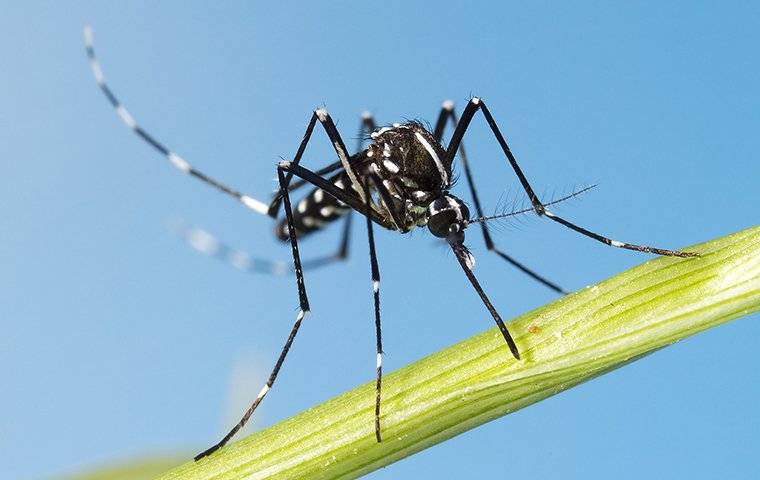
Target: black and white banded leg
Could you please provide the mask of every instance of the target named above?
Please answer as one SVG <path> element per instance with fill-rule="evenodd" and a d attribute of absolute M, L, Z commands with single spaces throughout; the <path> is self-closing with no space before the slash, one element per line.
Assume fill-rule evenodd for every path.
<path fill-rule="evenodd" d="M 376 386 L 374 427 L 377 442 L 382 442 L 380 418 L 382 380 L 382 335 L 380 309 L 380 275 L 374 238 L 373 221 L 389 228 L 393 226 L 388 222 L 381 220 L 374 206 L 368 184 L 363 185 L 364 198 L 368 199 L 361 209 L 361 200 L 352 194 L 330 184 L 323 178 L 293 162 L 280 162 L 278 172 L 283 170 L 288 171 L 299 177 L 324 189 L 329 194 L 345 202 L 366 216 L 368 237 L 374 307 L 376 336 Z M 384 199 L 384 188 L 381 180 L 374 175 L 370 175 L 367 179 L 372 181 L 380 197 Z M 289 201 L 285 186 L 282 190 L 285 195 L 284 199 L 287 207 Z M 400 214 L 391 210 L 391 216 Z M 392 219 L 394 226 L 396 221 Z M 389 198 L 385 202 L 390 202 Z"/>
<path fill-rule="evenodd" d="M 317 119 L 332 126 L 332 130 L 327 128 L 328 134 L 340 156 L 338 142 L 343 143 L 326 111 L 317 110 L 312 116 L 298 151 L 293 161 L 282 161 L 278 164 L 277 172 L 281 196 L 285 211 L 289 239 L 291 246 L 299 298 L 300 309 L 290 334 L 266 383 L 255 400 L 237 424 L 216 444 L 195 457 L 196 461 L 211 454 L 225 445 L 247 422 L 260 403 L 272 387 L 305 316 L 310 310 L 297 240 L 290 197 L 288 189 L 290 178 L 295 175 L 326 192 L 376 222 L 386 227 L 390 226 L 372 206 L 367 210 L 363 197 L 371 201 L 371 197 L 365 195 L 365 188 L 357 179 L 358 189 L 351 192 L 341 189 L 326 179 L 299 165 L 304 151 L 314 127 Z M 344 153 L 346 147 L 342 147 Z"/>
<path fill-rule="evenodd" d="M 493 252 L 515 267 L 535 280 L 556 292 L 562 294 L 568 293 L 554 282 L 540 275 L 500 249 L 494 244 L 486 222 L 480 222 L 483 236 L 487 249 Z M 453 102 L 449 100 L 444 102 L 438 117 L 433 134 L 437 141 L 441 142 L 447 121 L 451 122 L 453 128 L 456 129 L 458 121 Z M 465 151 L 464 144 L 460 142 L 458 149 L 459 157 L 464 169 L 466 179 L 478 217 L 484 217 L 482 207 L 477 192 L 467 156 Z"/>
<path fill-rule="evenodd" d="M 480 98 L 475 97 L 470 100 L 461 117 L 453 133 L 446 151 L 447 159 L 452 159 L 458 150 L 464 135 L 474 115 L 478 110 L 482 111 L 487 122 L 531 202 L 534 210 L 539 216 L 545 216 L 551 220 L 571 229 L 583 235 L 610 246 L 614 247 L 666 256 L 685 257 L 697 257 L 696 253 L 665 249 L 649 246 L 633 244 L 612 239 L 590 231 L 572 223 L 560 217 L 547 209 L 537 196 L 523 173 L 490 112 L 485 104 Z"/>
<path fill-rule="evenodd" d="M 376 343 L 376 385 L 375 408 L 375 434 L 377 442 L 382 442 L 380 419 L 381 395 L 382 383 L 382 359 L 383 355 L 382 344 L 381 318 L 380 313 L 380 275 L 374 238 L 373 227 L 370 212 L 372 205 L 368 200 L 366 210 L 366 219 L 371 271 L 371 276 L 374 304 Z M 365 185 L 365 198 L 370 199 L 369 185 Z"/>
<path fill-rule="evenodd" d="M 352 210 L 348 210 L 346 214 L 337 253 L 312 259 L 303 260 L 302 265 L 304 270 L 308 270 L 324 266 L 338 261 L 342 261 L 348 259 L 352 216 Z M 364 112 L 361 117 L 361 120 L 357 138 L 356 152 L 362 151 L 364 144 L 370 133 L 376 129 L 376 125 L 373 117 L 370 112 Z M 315 172 L 317 175 L 323 175 L 342 167 L 341 160 Z M 309 183 L 300 179 L 296 182 L 291 182 L 287 191 L 291 192 L 297 188 Z M 281 190 L 277 195 L 281 195 Z"/>
<path fill-rule="evenodd" d="M 192 166 L 184 159 L 164 145 L 137 124 L 135 119 L 118 99 L 107 84 L 100 64 L 95 54 L 93 43 L 93 33 L 91 27 L 87 26 L 84 29 L 84 42 L 91 69 L 97 84 L 115 110 L 122 122 L 143 140 L 165 157 L 175 168 L 234 198 L 248 208 L 259 214 L 267 214 L 268 210 L 267 204 L 248 195 L 240 192 L 213 178 L 206 175 Z"/>
<path fill-rule="evenodd" d="M 217 238 L 209 232 L 201 228 L 193 226 L 178 225 L 174 228 L 178 235 L 193 249 L 203 254 L 214 258 L 243 272 L 279 276 L 290 274 L 294 272 L 292 263 L 253 257 L 250 253 L 232 246 Z M 333 253 L 314 258 L 302 260 L 302 266 L 305 271 L 317 269 L 348 258 L 352 217 L 349 212 L 344 220 L 337 251 Z"/>
<path fill-rule="evenodd" d="M 239 270 L 255 274 L 285 275 L 293 272 L 292 264 L 288 262 L 276 261 L 254 257 L 245 251 L 234 247 L 218 239 L 209 232 L 201 228 L 177 223 L 173 228 L 184 241 L 196 251 L 215 258 Z M 345 214 L 344 222 L 336 252 L 315 258 L 302 260 L 302 265 L 305 271 L 323 267 L 348 258 L 349 254 L 350 235 L 352 219 L 352 210 L 348 210 Z M 361 152 L 368 137 L 376 128 L 374 119 L 369 112 L 364 112 L 361 117 L 357 138 L 356 151 Z M 314 172 L 319 175 L 330 173 L 341 167 L 342 163 L 338 161 Z M 309 183 L 300 179 L 289 184 L 288 192 L 292 192 Z M 280 195 L 279 188 L 276 194 Z M 315 195 L 314 200 L 319 198 Z"/>
<path fill-rule="evenodd" d="M 349 209 L 345 214 L 344 224 L 337 252 L 333 254 L 311 259 L 303 260 L 302 265 L 305 270 L 316 268 L 347 259 L 349 251 L 350 235 L 352 216 L 353 211 Z M 358 131 L 356 150 L 358 152 L 362 151 L 364 144 L 370 133 L 377 128 L 373 116 L 368 112 L 364 112 L 361 117 L 361 121 Z M 305 150 L 306 144 L 309 140 L 314 127 L 313 123 L 314 115 L 307 128 L 307 132 L 296 155 L 295 164 L 299 163 Z M 270 215 L 277 216 L 280 203 L 282 199 L 282 191 L 278 191 L 269 206 Z M 313 173 L 321 176 L 334 171 L 343 166 L 340 160 Z M 288 180 L 288 193 L 310 183 L 302 179 L 295 181 Z M 317 189 L 312 198 L 316 202 L 324 199 L 324 192 Z M 296 208 L 307 207 L 308 197 L 301 201 Z"/>
<path fill-rule="evenodd" d="M 327 110 L 320 108 L 313 112 L 308 124 L 304 135 L 292 163 L 298 166 L 310 140 L 317 121 L 322 125 L 335 151 L 339 161 L 316 172 L 309 172 L 313 175 L 320 176 L 334 169 L 342 167 L 348 176 L 351 184 L 350 188 L 364 200 L 364 193 L 362 185 L 358 179 L 359 175 L 355 167 L 351 162 L 351 158 L 343 140 Z M 285 192 L 280 191 L 273 199 L 267 210 L 269 215 L 276 218 Z M 293 174 L 289 171 L 286 177 L 286 183 L 289 192 Z M 368 120 L 369 124 L 375 125 L 370 116 Z M 304 178 L 307 183 L 313 183 Z M 303 185 L 299 181 L 297 185 Z"/>
<path fill-rule="evenodd" d="M 377 129 L 373 115 L 370 112 L 366 111 L 361 114 L 361 121 L 357 139 L 357 147 L 356 152 L 362 151 L 365 143 L 368 139 L 370 134 Z M 323 176 L 333 172 L 343 167 L 343 161 L 339 160 L 313 172 L 317 175 Z M 270 209 L 271 215 L 276 217 L 279 205 L 282 199 L 279 190 L 270 204 Z M 305 180 L 299 179 L 289 183 L 288 191 L 291 192 L 309 183 Z"/>
<path fill-rule="evenodd" d="M 282 168 L 278 167 L 277 171 L 280 188 L 283 193 L 285 212 L 289 227 L 291 247 L 299 299 L 300 308 L 295 322 L 271 373 L 267 381 L 253 402 L 236 425 L 216 444 L 194 457 L 196 461 L 215 452 L 222 447 L 244 426 L 273 385 L 297 334 L 303 320 L 310 309 L 305 284 L 302 266 L 299 253 L 293 220 L 290 197 L 287 191 L 287 182 Z"/>

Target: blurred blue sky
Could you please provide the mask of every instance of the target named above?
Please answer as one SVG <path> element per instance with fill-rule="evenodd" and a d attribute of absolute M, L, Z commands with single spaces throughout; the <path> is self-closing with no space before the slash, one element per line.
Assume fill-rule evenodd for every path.
<path fill-rule="evenodd" d="M 5 478 L 39 478 L 150 453 L 196 451 L 216 440 L 260 387 L 290 327 L 298 303 L 292 279 L 247 275 L 191 251 L 166 226 L 184 218 L 261 257 L 289 260 L 289 252 L 271 236 L 271 223 L 175 171 L 119 123 L 90 76 L 81 42 L 81 26 L 91 22 L 107 78 L 140 123 L 198 167 L 262 198 L 274 188 L 274 162 L 293 156 L 312 108 L 326 104 L 351 146 L 361 110 L 370 109 L 382 123 L 408 118 L 434 120 L 441 101 L 450 97 L 461 106 L 471 93 L 485 98 L 537 191 L 563 191 L 578 183 L 599 182 L 599 188 L 561 210 L 568 218 L 622 240 L 676 248 L 737 231 L 757 223 L 760 135 L 760 8 L 756 2 L 640 2 L 623 6 L 602 2 L 380 2 L 365 3 L 333 2 L 116 3 L 6 2 L 0 19 L 2 72 L 0 76 L 0 376 L 0 448 Z M 425 478 L 747 478 L 759 476 L 758 315 L 753 315 L 683 342 L 587 384 L 468 433 L 369 476 L 374 479 Z M 254 428 L 264 427 L 373 377 L 375 357 L 366 239 L 357 228 L 351 262 L 307 274 L 312 311 L 272 393 L 255 416 Z M 376 231 L 383 282 L 386 365 L 389 371 L 491 326 L 492 322 L 453 259 L 423 231 L 406 236 Z M 545 221 L 531 219 L 499 230 L 495 238 L 508 252 L 570 289 L 578 289 L 647 259 L 645 255 L 607 248 Z M 550 301 L 554 295 L 488 254 L 475 230 L 467 238 L 479 261 L 477 272 L 500 312 L 508 318 Z M 465 139 L 486 206 L 520 190 L 481 118 Z M 337 229 L 302 244 L 305 258 L 330 250 L 337 244 Z M 305 161 L 314 167 L 332 160 L 329 146 L 320 132 Z"/>

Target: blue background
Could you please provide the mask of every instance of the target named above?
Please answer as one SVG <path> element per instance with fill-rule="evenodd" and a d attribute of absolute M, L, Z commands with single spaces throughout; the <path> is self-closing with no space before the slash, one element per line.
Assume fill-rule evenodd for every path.
<path fill-rule="evenodd" d="M 312 108 L 326 104 L 351 146 L 361 110 L 373 110 L 381 124 L 411 117 L 434 121 L 441 101 L 451 97 L 461 108 L 471 93 L 485 98 L 537 191 L 565 191 L 578 183 L 600 182 L 598 189 L 560 210 L 572 220 L 622 240 L 679 248 L 755 225 L 759 196 L 760 10 L 756 2 L 638 2 L 634 5 L 542 3 L 388 2 L 307 2 L 273 7 L 270 2 L 227 2 L 214 7 L 201 2 L 9 3 L 3 6 L 0 89 L 0 376 L 0 448 L 5 478 L 37 478 L 148 454 L 197 451 L 219 438 L 259 389 L 293 321 L 297 300 L 292 278 L 247 275 L 192 251 L 166 225 L 179 218 L 197 224 L 260 257 L 289 260 L 289 252 L 271 236 L 271 223 L 177 172 L 120 124 L 92 80 L 81 44 L 81 26 L 90 21 L 107 78 L 138 121 L 197 167 L 264 199 L 274 187 L 274 162 L 293 156 Z M 373 474 L 368 478 L 748 478 L 759 474 L 760 417 L 757 363 L 758 315 L 754 315 L 690 339 L 601 378 L 475 430 Z M 351 262 L 307 273 L 312 311 L 272 393 L 257 413 L 254 428 L 262 428 L 373 377 L 375 359 L 367 246 L 361 229 L 355 231 Z M 423 231 L 406 236 L 377 232 L 382 275 L 386 366 L 389 371 L 491 326 L 491 320 L 449 253 Z M 570 289 L 580 288 L 648 259 L 646 255 L 608 248 L 532 216 L 523 223 L 500 229 L 495 238 L 508 252 Z M 508 318 L 552 300 L 556 296 L 486 252 L 475 229 L 467 237 L 479 262 L 477 273 L 502 314 Z M 485 204 L 490 210 L 502 195 L 520 195 L 519 186 L 480 117 L 466 139 Z M 301 245 L 305 258 L 336 248 L 338 232 L 335 228 Z M 305 161 L 313 167 L 333 160 L 324 135 L 319 131 Z"/>

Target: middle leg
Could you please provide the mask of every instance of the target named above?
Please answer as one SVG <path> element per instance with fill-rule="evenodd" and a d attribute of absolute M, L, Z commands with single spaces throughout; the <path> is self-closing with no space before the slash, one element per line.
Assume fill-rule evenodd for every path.
<path fill-rule="evenodd" d="M 197 461 L 213 453 L 227 444 L 232 437 L 246 424 L 258 406 L 272 387 L 305 317 L 310 310 L 302 267 L 294 228 L 292 226 L 293 218 L 290 199 L 287 189 L 287 184 L 283 169 L 279 166 L 277 171 L 280 188 L 283 193 L 285 211 L 290 228 L 290 239 L 298 292 L 300 309 L 289 335 L 273 368 L 267 381 L 253 402 L 236 425 L 217 443 L 194 457 Z"/>

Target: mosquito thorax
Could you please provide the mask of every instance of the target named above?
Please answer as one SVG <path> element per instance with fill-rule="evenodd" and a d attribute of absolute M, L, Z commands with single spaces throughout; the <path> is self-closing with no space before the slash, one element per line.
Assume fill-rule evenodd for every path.
<path fill-rule="evenodd" d="M 427 210 L 427 225 L 431 233 L 437 237 L 453 240 L 457 243 L 461 243 L 464 239 L 464 231 L 468 225 L 469 219 L 469 210 L 462 200 L 445 192 L 443 195 L 437 198 L 430 203 Z"/>
<path fill-rule="evenodd" d="M 372 142 L 363 153 L 369 162 L 367 174 L 379 179 L 390 197 L 390 207 L 396 211 L 395 229 L 403 233 L 427 224 L 427 210 L 432 200 L 440 197 L 449 189 L 451 182 L 451 161 L 447 160 L 446 151 L 430 132 L 421 123 L 412 121 L 381 128 L 371 134 Z"/>
<path fill-rule="evenodd" d="M 408 186 L 424 192 L 430 192 L 436 195 L 449 186 L 451 164 L 445 160 L 446 154 L 442 146 L 422 124 L 417 122 L 408 122 L 381 128 L 371 134 L 372 144 L 366 149 L 366 154 L 372 161 L 372 171 L 384 179 L 398 178 L 404 181 Z M 439 165 L 444 169 L 443 179 Z"/>

